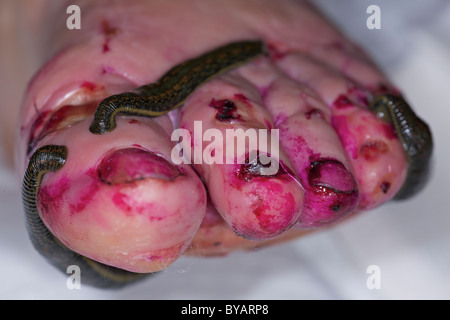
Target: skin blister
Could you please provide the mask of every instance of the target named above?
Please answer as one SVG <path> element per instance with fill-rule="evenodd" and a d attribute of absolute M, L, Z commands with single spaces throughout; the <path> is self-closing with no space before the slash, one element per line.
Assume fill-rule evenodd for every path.
<path fill-rule="evenodd" d="M 17 166 L 22 176 L 33 153 L 40 147 L 50 145 L 66 146 L 68 153 L 64 166 L 56 172 L 45 173 L 39 188 L 36 203 L 42 221 L 60 243 L 74 252 L 102 264 L 101 270 L 111 266 L 135 273 L 150 273 L 165 269 L 183 254 L 212 256 L 293 239 L 321 227 L 327 227 L 357 212 L 372 209 L 392 199 L 402 187 L 408 173 L 408 159 L 394 126 L 368 108 L 374 96 L 391 92 L 398 94 L 364 54 L 324 20 L 307 2 L 239 1 L 220 1 L 220 13 L 210 1 L 148 1 L 112 2 L 106 6 L 100 2 L 83 8 L 83 32 L 75 34 L 64 31 L 59 35 L 64 41 L 52 49 L 57 53 L 33 78 L 27 90 L 21 112 L 21 124 L 17 150 Z M 238 132 L 234 139 L 253 133 L 266 133 L 266 145 L 246 146 L 239 155 L 229 153 L 235 147 L 227 138 L 229 132 Z M 264 45 L 250 56 L 237 52 L 229 65 L 222 59 L 233 57 L 230 50 L 224 55 L 213 53 L 246 41 Z M 175 153 L 188 162 L 174 161 L 174 148 L 180 141 L 171 138 L 176 129 L 182 129 L 187 136 L 182 154 Z M 146 99 L 116 99 L 122 93 L 135 91 L 147 87 Z M 119 107 L 107 116 L 98 105 Z M 116 125 L 97 130 L 102 120 L 114 121 Z M 277 169 L 269 175 L 263 173 L 275 163 Z M 132 113 L 137 103 L 141 113 Z M 269 29 L 266 21 L 277 21 Z"/>

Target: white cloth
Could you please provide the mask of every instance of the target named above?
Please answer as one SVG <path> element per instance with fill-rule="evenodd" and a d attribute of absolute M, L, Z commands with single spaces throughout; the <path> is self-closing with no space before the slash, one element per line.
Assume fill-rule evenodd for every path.
<path fill-rule="evenodd" d="M 20 187 L 14 174 L 4 164 L 0 165 L 0 299 L 450 299 L 450 255 L 449 251 L 450 239 L 449 191 L 450 171 L 450 143 L 445 139 L 450 138 L 450 89 L 450 3 L 444 0 L 428 1 L 349 0 L 343 1 L 322 0 L 318 2 L 346 32 L 370 52 L 406 96 L 414 108 L 431 126 L 435 140 L 434 168 L 431 181 L 424 191 L 412 199 L 404 202 L 391 202 L 335 227 L 280 246 L 217 258 L 182 258 L 168 269 L 145 281 L 119 291 L 105 291 L 82 285 L 80 290 L 69 290 L 66 285 L 67 275 L 60 273 L 46 262 L 33 248 L 26 233 L 20 199 Z M 381 10 L 381 30 L 366 29 L 366 8 L 373 3 L 379 5 Z M 370 265 L 379 266 L 381 285 L 380 289 L 368 289 L 367 282 L 372 275 L 366 272 Z"/>

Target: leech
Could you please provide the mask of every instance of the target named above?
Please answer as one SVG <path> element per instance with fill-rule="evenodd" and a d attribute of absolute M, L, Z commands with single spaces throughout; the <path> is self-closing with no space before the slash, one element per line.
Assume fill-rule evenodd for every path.
<path fill-rule="evenodd" d="M 26 217 L 26 227 L 33 245 L 39 253 L 45 257 L 50 263 L 66 274 L 68 266 L 75 265 L 79 267 L 82 273 L 82 279 L 83 283 L 102 288 L 118 288 L 137 280 L 141 279 L 144 275 L 138 274 L 108 266 L 87 258 L 72 251 L 59 241 L 44 224 L 39 214 L 37 206 L 37 199 L 40 185 L 45 174 L 51 172 L 56 172 L 62 168 L 65 164 L 68 154 L 66 146 L 47 145 L 40 148 L 33 154 L 31 158 L 24 176 L 22 187 L 22 200 Z"/>
<path fill-rule="evenodd" d="M 432 134 L 427 124 L 417 116 L 407 103 L 402 97 L 389 94 L 383 94 L 373 99 L 369 106 L 370 110 L 377 115 L 377 117 L 393 125 L 395 131 L 403 146 L 408 163 L 408 172 L 407 177 L 402 187 L 396 195 L 394 199 L 405 199 L 409 198 L 421 189 L 426 183 L 429 173 L 430 162 L 433 148 Z"/>
<path fill-rule="evenodd" d="M 264 52 L 264 44 L 260 41 L 243 41 L 226 45 L 180 64 L 174 67 L 161 77 L 157 82 L 139 87 L 134 91 L 111 96 L 103 100 L 97 108 L 90 130 L 93 134 L 103 134 L 112 131 L 116 126 L 115 115 L 155 117 L 163 115 L 182 106 L 185 101 L 195 89 L 212 78 L 244 63 Z"/>

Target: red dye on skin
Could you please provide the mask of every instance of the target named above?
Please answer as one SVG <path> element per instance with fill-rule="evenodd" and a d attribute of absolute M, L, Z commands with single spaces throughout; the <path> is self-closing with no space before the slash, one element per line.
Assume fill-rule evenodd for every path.
<path fill-rule="evenodd" d="M 152 249 L 151 254 L 150 254 L 145 257 L 148 261 L 162 261 L 160 262 L 168 261 L 174 257 L 176 257 L 180 255 L 184 248 L 185 243 L 181 243 L 168 248 L 153 250 Z"/>
<path fill-rule="evenodd" d="M 106 52 L 110 51 L 109 43 L 109 39 L 106 39 L 102 45 L 102 53 L 106 53 Z"/>
<path fill-rule="evenodd" d="M 222 100 L 216 100 L 213 98 L 210 103 L 209 106 L 217 110 L 218 111 L 215 117 L 218 120 L 222 122 L 239 121 L 241 120 L 241 116 L 237 113 L 237 108 L 234 102 L 230 100 L 226 99 Z"/>
<path fill-rule="evenodd" d="M 287 116 L 287 115 L 283 113 L 279 113 L 276 118 L 275 121 L 275 126 L 277 127 L 281 124 L 286 121 L 288 117 Z"/>
<path fill-rule="evenodd" d="M 115 150 L 103 158 L 98 167 L 98 176 L 100 180 L 107 184 L 131 183 L 140 180 L 148 178 L 158 178 L 172 181 L 178 176 L 182 174 L 177 168 L 161 157 L 151 152 L 142 149 L 134 148 L 123 149 Z"/>
<path fill-rule="evenodd" d="M 272 125 L 268 119 L 264 119 L 264 122 L 268 130 L 271 130 L 272 129 Z"/>
<path fill-rule="evenodd" d="M 280 132 L 280 137 L 281 141 L 285 141 L 287 146 L 295 157 L 295 155 L 304 155 L 308 154 L 311 162 L 313 158 L 319 158 L 319 154 L 315 153 L 309 146 L 303 137 L 299 135 L 294 134 L 292 135 L 289 131 L 282 128 Z M 294 121 L 294 125 L 296 124 Z"/>
<path fill-rule="evenodd" d="M 342 203 L 339 201 L 335 201 L 330 207 L 331 210 L 335 212 L 337 212 L 341 209 Z"/>
<path fill-rule="evenodd" d="M 34 148 L 38 140 L 36 136 L 37 131 L 44 125 L 44 121 L 48 116 L 50 112 L 51 111 L 40 112 L 36 109 L 38 115 L 37 119 L 34 122 L 31 127 L 28 146 L 27 149 L 27 154 L 29 154 Z"/>
<path fill-rule="evenodd" d="M 264 86 L 257 88 L 259 89 L 259 93 L 263 101 L 266 99 L 268 91 L 268 87 Z"/>
<path fill-rule="evenodd" d="M 113 27 L 111 26 L 109 21 L 107 20 L 103 20 L 101 24 L 102 33 L 107 36 L 113 36 L 117 35 L 118 29 L 119 28 Z"/>
<path fill-rule="evenodd" d="M 112 74 L 116 73 L 116 70 L 112 67 L 108 66 L 104 67 L 106 66 L 102 67 L 101 75 L 102 73 L 102 75 L 107 74 Z"/>
<path fill-rule="evenodd" d="M 44 131 L 52 131 L 52 129 L 56 127 L 59 123 L 67 118 L 72 113 L 74 106 L 70 105 L 67 105 L 60 108 L 55 112 L 51 115 L 50 119 L 47 122 Z"/>
<path fill-rule="evenodd" d="M 245 163 L 240 165 L 235 172 L 237 178 L 242 181 L 248 182 L 256 178 L 261 178 L 265 179 L 295 177 L 294 173 L 286 166 L 283 165 L 281 160 L 278 167 L 278 171 L 273 175 L 261 175 L 261 168 L 270 168 L 270 164 L 262 164 L 260 161 L 258 156 L 257 160 L 250 163 L 247 156 Z"/>
<path fill-rule="evenodd" d="M 379 83 L 375 86 L 372 86 L 369 88 L 374 96 L 377 95 L 386 94 L 401 95 L 401 91 L 397 88 L 393 87 L 388 84 L 384 83 Z"/>
<path fill-rule="evenodd" d="M 253 186 L 250 191 L 245 194 L 246 198 L 252 199 L 249 210 L 254 217 L 249 216 L 249 222 L 245 217 L 244 211 L 242 220 L 231 224 L 231 228 L 239 235 L 247 239 L 262 239 L 279 235 L 296 223 L 300 208 L 299 208 L 294 196 L 291 192 L 285 192 L 285 181 L 266 179 L 258 179 Z"/>
<path fill-rule="evenodd" d="M 339 109 L 353 106 L 352 102 L 348 99 L 348 97 L 342 94 L 338 96 L 333 103 L 333 105 L 334 107 Z"/>
<path fill-rule="evenodd" d="M 160 221 L 164 219 L 168 215 L 165 209 L 156 203 L 143 202 L 136 199 L 131 195 L 124 193 L 120 192 L 116 192 L 112 198 L 112 201 L 116 207 L 117 207 L 127 216 L 133 216 L 134 214 L 141 215 L 146 214 L 150 222 L 151 221 Z"/>
<path fill-rule="evenodd" d="M 321 160 L 312 162 L 309 171 L 308 175 L 309 185 L 316 187 L 323 187 L 332 189 L 343 192 L 352 191 L 356 189 L 356 183 L 354 179 L 352 174 L 347 170 L 341 162 L 333 159 L 321 159 Z"/>
<path fill-rule="evenodd" d="M 270 209 L 270 207 L 266 201 L 263 201 L 258 195 L 258 201 L 255 201 L 252 205 L 253 212 L 260 222 L 260 226 L 261 224 L 266 227 L 270 227 L 270 223 L 264 223 L 264 219 L 263 218 L 262 220 L 265 211 Z M 266 221 L 267 219 L 267 218 L 265 219 Z"/>
<path fill-rule="evenodd" d="M 69 199 L 63 199 L 64 194 L 69 190 L 71 182 L 70 182 L 69 178 L 65 177 L 63 178 L 55 184 L 47 187 L 42 187 L 40 192 L 39 197 L 42 197 L 43 206 L 46 206 L 47 208 L 52 205 L 53 210 L 57 210 L 62 207 L 64 203 L 68 203 L 70 210 L 70 215 L 77 213 L 85 209 L 86 206 L 94 199 L 97 192 L 100 188 L 100 184 L 96 178 L 95 171 L 94 169 L 90 169 L 84 174 L 94 179 L 90 186 L 83 190 L 78 200 L 76 201 L 69 202 Z"/>
<path fill-rule="evenodd" d="M 113 203 L 119 208 L 120 208 L 122 212 L 124 212 L 127 216 L 131 216 L 131 213 L 132 207 L 127 203 L 128 195 L 118 192 L 116 193 L 115 193 L 112 199 Z"/>
<path fill-rule="evenodd" d="M 95 196 L 100 187 L 100 185 L 98 181 L 93 182 L 80 197 L 79 202 L 76 204 L 72 204 L 70 205 L 71 209 L 71 214 L 77 213 L 85 209 L 85 208 L 92 200 Z"/>
<path fill-rule="evenodd" d="M 380 185 L 380 187 L 383 193 L 385 194 L 389 191 L 391 184 L 390 182 L 383 181 Z"/>
<path fill-rule="evenodd" d="M 57 217 L 55 217 L 55 213 L 59 212 L 64 205 L 66 201 L 64 197 L 66 193 L 70 188 L 71 180 L 67 177 L 62 177 L 59 181 L 50 185 L 44 185 L 40 187 L 37 199 L 39 211 L 43 217 L 45 217 L 46 221 L 51 225 L 53 221 L 60 219 Z"/>
<path fill-rule="evenodd" d="M 239 94 L 235 94 L 234 96 L 235 100 L 242 102 L 251 107 L 253 106 L 250 104 L 250 100 L 244 95 L 240 93 Z"/>
<path fill-rule="evenodd" d="M 279 60 L 283 58 L 287 55 L 287 52 L 282 52 L 275 44 L 271 43 L 267 44 L 267 46 L 269 54 L 269 58 L 270 56 L 271 60 Z"/>
<path fill-rule="evenodd" d="M 389 90 L 388 86 L 387 85 L 383 83 L 379 83 L 377 87 L 377 89 L 381 92 L 388 92 Z"/>
<path fill-rule="evenodd" d="M 277 225 L 275 225 L 273 219 L 272 215 L 267 214 L 266 212 L 271 210 L 271 209 L 267 202 L 261 200 L 255 204 L 252 208 L 254 213 L 258 220 L 259 226 L 263 229 L 265 230 L 269 229 L 277 229 Z"/>
<path fill-rule="evenodd" d="M 52 132 L 74 124 L 79 121 L 80 121 L 93 114 L 98 104 L 94 102 L 89 104 L 76 106 L 72 105 L 66 105 L 58 109 L 52 114 L 48 111 L 45 112 L 39 115 L 38 119 L 32 125 L 28 148 L 28 152 L 29 154 L 37 143 L 48 134 Z M 38 130 L 40 134 L 37 134 Z"/>
<path fill-rule="evenodd" d="M 108 20 L 103 20 L 101 26 L 101 32 L 105 35 L 105 39 L 102 45 L 102 52 L 105 53 L 109 51 L 110 51 L 110 49 L 109 44 L 112 37 L 116 36 L 118 32 L 118 28 L 114 27 L 111 26 Z"/>
<path fill-rule="evenodd" d="M 390 93 L 392 91 L 387 85 L 383 83 L 379 83 L 374 90 L 371 90 L 375 93 L 373 94 L 383 94 Z"/>
<path fill-rule="evenodd" d="M 353 159 L 358 159 L 358 144 L 357 137 L 350 128 L 349 122 L 346 116 L 331 116 L 331 124 L 338 134 L 340 140 L 342 144 L 346 149 L 348 153 L 350 153 Z"/>
<path fill-rule="evenodd" d="M 150 216 L 147 218 L 151 221 L 159 221 L 164 220 L 164 217 L 156 216 Z M 139 213 L 142 213 L 144 211 L 142 207 L 141 210 Z"/>
<path fill-rule="evenodd" d="M 366 107 L 369 105 L 369 101 L 366 93 L 362 88 L 358 87 L 355 86 L 348 89 L 348 93 L 352 95 L 359 104 Z"/>
<path fill-rule="evenodd" d="M 150 261 L 155 261 L 160 260 L 164 257 L 160 256 L 153 255 L 151 256 L 146 257 L 147 260 Z"/>
<path fill-rule="evenodd" d="M 259 232 L 271 234 L 280 234 L 282 233 L 296 222 L 294 218 L 298 211 L 294 197 L 290 192 L 283 193 L 283 185 L 273 180 L 269 180 L 262 182 L 262 184 L 252 192 L 252 196 L 256 200 L 252 203 L 251 208 L 252 212 L 257 219 L 259 228 L 262 229 Z M 245 233 L 252 236 L 255 236 L 255 230 L 246 230 Z M 271 195 L 275 196 L 274 201 L 270 199 Z"/>
<path fill-rule="evenodd" d="M 94 179 L 97 179 L 98 178 L 97 174 L 97 170 L 95 168 L 92 168 L 88 169 L 85 173 L 85 175 L 90 177 Z"/>
<path fill-rule="evenodd" d="M 333 40 L 328 43 L 324 44 L 323 48 L 324 47 L 326 49 L 336 49 L 342 51 L 346 48 L 346 47 L 343 42 L 335 40 Z"/>
<path fill-rule="evenodd" d="M 375 141 L 368 141 L 362 145 L 359 149 L 359 155 L 361 155 L 366 160 L 372 162 L 377 161 L 381 155 L 389 152 L 389 148 L 387 144 L 386 143 L 382 141 L 377 140 Z"/>
<path fill-rule="evenodd" d="M 98 104 L 94 102 L 89 104 L 76 106 L 70 105 L 63 106 L 54 113 L 52 115 L 46 124 L 45 128 L 41 134 L 46 134 L 52 131 L 59 129 L 60 124 L 64 122 L 72 122 L 69 124 L 75 124 L 69 119 L 83 119 L 88 116 L 92 114 L 95 110 Z"/>
<path fill-rule="evenodd" d="M 80 88 L 86 89 L 92 91 L 97 88 L 96 84 L 93 83 L 88 81 L 84 81 L 80 86 Z"/>
<path fill-rule="evenodd" d="M 382 129 L 386 137 L 391 140 L 394 139 L 398 139 L 398 137 L 395 131 L 394 125 L 392 124 L 387 123 L 383 123 L 382 125 Z"/>
<path fill-rule="evenodd" d="M 327 223 L 335 220 L 351 212 L 357 203 L 358 195 L 357 184 L 353 176 L 340 161 L 325 158 L 312 162 L 308 172 L 308 176 L 309 190 L 313 193 L 307 200 L 307 206 L 310 214 L 303 218 L 305 223 L 316 226 L 322 223 Z"/>

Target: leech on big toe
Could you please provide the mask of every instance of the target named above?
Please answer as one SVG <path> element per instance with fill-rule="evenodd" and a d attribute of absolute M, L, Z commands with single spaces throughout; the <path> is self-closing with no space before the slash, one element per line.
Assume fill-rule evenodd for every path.
<path fill-rule="evenodd" d="M 26 224 L 28 233 L 33 244 L 37 251 L 41 254 L 53 265 L 66 274 L 68 266 L 77 265 L 83 273 L 83 283 L 102 288 L 118 288 L 142 279 L 145 275 L 137 274 L 107 266 L 80 255 L 70 250 L 56 238 L 46 226 L 42 220 L 38 210 L 37 199 L 41 182 L 45 174 L 58 171 L 65 165 L 68 153 L 67 147 L 63 146 L 47 145 L 38 149 L 31 157 L 23 182 L 22 196 L 26 218 Z"/>

